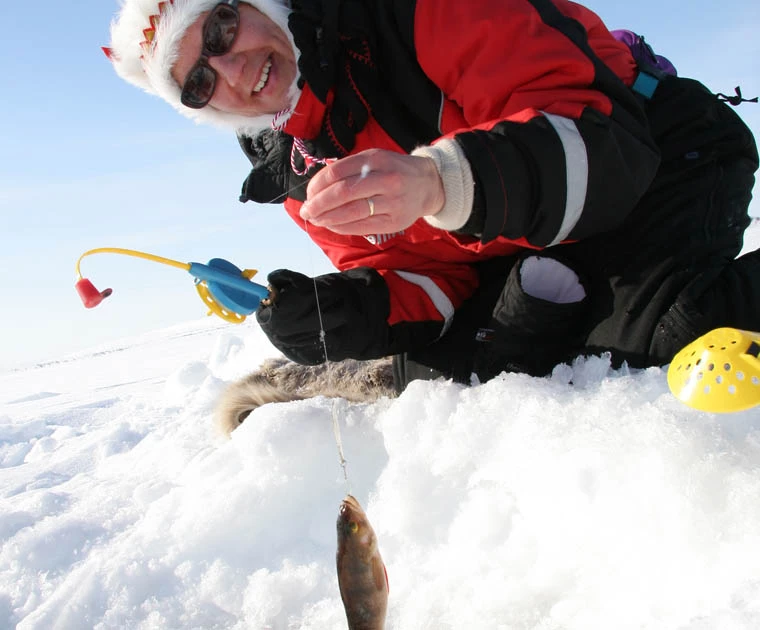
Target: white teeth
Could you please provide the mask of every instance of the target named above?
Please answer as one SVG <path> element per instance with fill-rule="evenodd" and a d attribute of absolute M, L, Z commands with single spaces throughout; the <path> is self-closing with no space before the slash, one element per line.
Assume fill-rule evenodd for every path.
<path fill-rule="evenodd" d="M 268 59 L 263 67 L 261 75 L 259 80 L 253 89 L 253 92 L 258 93 L 264 88 L 267 83 L 269 74 L 272 64 L 271 59 Z"/>

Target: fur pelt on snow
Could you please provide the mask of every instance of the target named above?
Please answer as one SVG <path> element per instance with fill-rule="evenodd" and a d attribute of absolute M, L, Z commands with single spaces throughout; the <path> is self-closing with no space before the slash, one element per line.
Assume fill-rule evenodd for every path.
<path fill-rule="evenodd" d="M 215 425 L 222 434 L 229 436 L 248 416 L 254 409 L 271 402 L 287 402 L 320 396 L 344 398 L 352 402 L 372 402 L 382 397 L 395 397 L 391 359 L 387 358 L 368 361 L 345 360 L 340 362 L 330 362 L 314 366 L 304 366 L 283 358 L 266 360 L 258 370 L 230 384 L 222 394 L 215 408 Z"/>

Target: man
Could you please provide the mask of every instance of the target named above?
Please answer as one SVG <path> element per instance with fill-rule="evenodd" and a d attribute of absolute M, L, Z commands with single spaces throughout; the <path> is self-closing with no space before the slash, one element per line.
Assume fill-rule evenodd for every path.
<path fill-rule="evenodd" d="M 506 369 L 544 375 L 557 363 L 583 352 L 610 351 L 615 361 L 640 366 L 666 364 L 680 347 L 715 326 L 753 327 L 760 309 L 760 260 L 757 252 L 734 261 L 740 247 L 758 158 L 753 137 L 737 115 L 696 82 L 659 75 L 648 95 L 633 90 L 640 73 L 628 47 L 615 39 L 595 13 L 565 0 L 366 2 L 358 0 L 335 2 L 260 0 L 127 0 L 113 26 L 109 56 L 121 77 L 164 99 L 190 118 L 234 129 L 254 168 L 243 186 L 242 200 L 279 201 L 341 271 L 314 279 L 290 270 L 269 274 L 272 295 L 256 312 L 265 333 L 288 358 L 302 364 L 393 356 L 397 389 L 414 379 L 444 375 L 468 383 L 473 373 L 482 381 Z"/>

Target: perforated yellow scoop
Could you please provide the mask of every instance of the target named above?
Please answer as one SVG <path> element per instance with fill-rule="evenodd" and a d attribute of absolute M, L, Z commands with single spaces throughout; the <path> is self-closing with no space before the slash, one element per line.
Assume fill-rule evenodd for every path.
<path fill-rule="evenodd" d="M 732 412 L 745 410 L 760 404 L 760 333 L 728 328 L 720 328 L 707 333 L 684 348 L 675 356 L 668 369 L 667 378 L 671 392 L 680 400 L 693 408 L 710 412 Z"/>

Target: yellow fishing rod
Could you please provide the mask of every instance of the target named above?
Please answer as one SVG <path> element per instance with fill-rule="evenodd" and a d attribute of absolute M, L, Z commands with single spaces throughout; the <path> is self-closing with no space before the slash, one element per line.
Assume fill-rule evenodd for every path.
<path fill-rule="evenodd" d="M 94 254 L 107 253 L 124 255 L 139 258 L 185 270 L 194 276 L 196 289 L 203 302 L 209 309 L 209 315 L 214 314 L 231 323 L 242 323 L 246 317 L 256 311 L 262 299 L 269 297 L 269 292 L 267 288 L 250 280 L 258 271 L 251 269 L 241 270 L 229 261 L 219 258 L 212 259 L 206 264 L 193 262 L 187 263 L 131 249 L 105 247 L 88 250 L 76 261 L 76 282 L 75 287 L 86 308 L 93 308 L 113 293 L 111 287 L 100 292 L 90 280 L 82 276 L 80 269 L 81 261 L 86 257 Z"/>

